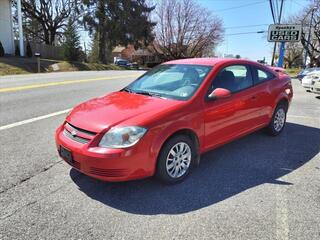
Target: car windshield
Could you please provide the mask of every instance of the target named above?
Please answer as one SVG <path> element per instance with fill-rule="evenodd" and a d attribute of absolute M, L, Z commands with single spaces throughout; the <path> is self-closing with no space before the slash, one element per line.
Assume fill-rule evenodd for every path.
<path fill-rule="evenodd" d="M 129 92 L 165 98 L 168 98 L 180 100 L 186 100 L 192 97 L 203 81 L 212 68 L 212 66 L 193 65 L 185 64 L 164 64 L 156 67 L 146 73 L 128 86 L 124 90 Z"/>

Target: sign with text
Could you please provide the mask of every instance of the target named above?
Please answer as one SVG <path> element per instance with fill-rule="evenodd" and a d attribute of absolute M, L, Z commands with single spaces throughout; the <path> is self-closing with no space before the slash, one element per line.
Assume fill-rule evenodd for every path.
<path fill-rule="evenodd" d="M 269 25 L 268 36 L 268 41 L 271 42 L 296 42 L 300 41 L 302 32 L 302 27 L 301 25 L 287 24 L 271 24 L 273 25 Z"/>

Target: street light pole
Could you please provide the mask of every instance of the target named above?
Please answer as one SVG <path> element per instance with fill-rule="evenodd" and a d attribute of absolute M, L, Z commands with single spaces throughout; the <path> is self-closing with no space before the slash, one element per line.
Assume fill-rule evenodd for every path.
<path fill-rule="evenodd" d="M 309 30 L 307 44 L 305 52 L 304 63 L 305 68 L 306 66 L 308 51 L 307 52 L 309 45 L 311 36 L 312 24 L 314 13 L 314 12 L 317 8 L 318 7 L 313 7 L 311 14 L 311 17 L 309 26 Z"/>

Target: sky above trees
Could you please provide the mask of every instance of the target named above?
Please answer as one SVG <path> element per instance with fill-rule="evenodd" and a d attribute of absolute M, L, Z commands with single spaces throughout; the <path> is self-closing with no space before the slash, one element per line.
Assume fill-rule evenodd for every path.
<path fill-rule="evenodd" d="M 273 44 L 267 42 L 267 34 L 253 34 L 231 35 L 236 33 L 251 32 L 263 30 L 268 30 L 268 25 L 273 23 L 271 12 L 269 5 L 269 1 L 265 0 L 236 0 L 238 1 L 230 0 L 197 0 L 197 2 L 211 11 L 223 20 L 225 31 L 224 41 L 217 49 L 218 53 L 222 54 L 226 53 L 235 55 L 238 54 L 242 57 L 248 58 L 255 61 L 264 57 L 270 64 L 271 60 Z M 294 15 L 307 6 L 310 1 L 308 0 L 285 0 L 283 20 L 287 18 L 291 15 Z M 241 27 L 243 26 L 249 26 L 247 27 Z"/>

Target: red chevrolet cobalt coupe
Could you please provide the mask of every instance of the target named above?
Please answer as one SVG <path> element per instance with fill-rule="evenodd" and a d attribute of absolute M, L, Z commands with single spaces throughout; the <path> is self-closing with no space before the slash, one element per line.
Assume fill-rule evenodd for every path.
<path fill-rule="evenodd" d="M 291 83 L 289 76 L 277 73 L 269 68 L 254 62 L 237 59 L 200 58 L 170 61 L 155 67 L 121 90 L 83 103 L 75 107 L 67 117 L 65 121 L 56 131 L 56 146 L 61 157 L 74 168 L 83 173 L 92 177 L 108 181 L 126 181 L 155 175 L 166 183 L 174 183 L 180 181 L 186 177 L 193 166 L 199 164 L 201 154 L 240 137 L 262 128 L 266 128 L 271 135 L 278 135 L 284 128 L 288 108 L 293 95 Z"/>

